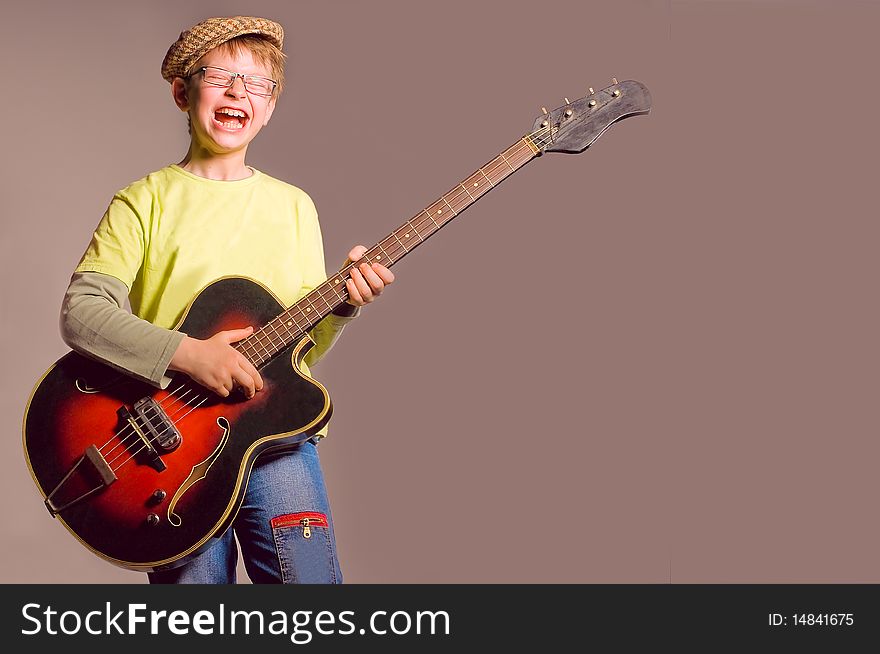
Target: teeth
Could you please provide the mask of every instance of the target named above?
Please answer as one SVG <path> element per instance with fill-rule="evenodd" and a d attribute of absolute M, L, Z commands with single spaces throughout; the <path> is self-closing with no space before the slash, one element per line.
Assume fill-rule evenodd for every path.
<path fill-rule="evenodd" d="M 221 108 L 215 113 L 225 114 L 230 116 L 237 117 L 245 118 L 246 116 L 244 112 L 240 110 L 229 108 Z"/>

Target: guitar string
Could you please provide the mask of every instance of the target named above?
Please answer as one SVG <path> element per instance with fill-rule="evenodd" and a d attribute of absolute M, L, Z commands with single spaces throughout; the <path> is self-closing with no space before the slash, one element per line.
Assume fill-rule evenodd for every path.
<path fill-rule="evenodd" d="M 102 453 L 106 460 L 112 452 L 126 441 L 133 437 L 138 437 L 138 432 L 136 428 L 131 433 L 120 439 L 114 447 L 106 453 Z M 182 403 L 174 412 L 169 414 L 169 410 L 165 410 L 165 414 L 172 425 L 175 425 L 174 418 L 185 408 L 190 406 L 189 401 Z M 112 466 L 120 457 L 124 456 L 126 452 L 131 452 L 127 444 L 116 456 L 111 459 L 107 460 L 107 466 Z M 146 448 L 151 446 L 159 440 L 159 436 L 148 438 L 147 442 L 143 442 L 141 447 L 136 454 Z M 169 405 L 169 408 L 175 404 L 194 389 L 190 388 L 189 390 Z M 206 396 L 197 406 L 199 406 L 210 396 Z M 190 401 L 198 401 L 198 396 L 193 400 L 192 397 Z M 141 429 L 143 432 L 143 425 L 138 425 Z"/>
<path fill-rule="evenodd" d="M 131 453 L 129 457 L 121 463 L 120 462 L 119 466 L 113 471 L 116 472 L 122 468 L 125 464 L 139 454 L 140 452 L 149 447 L 157 440 L 158 440 L 158 437 L 157 437 L 153 439 L 148 439 L 147 443 L 142 444 L 141 447 L 136 450 L 132 453 Z M 191 408 L 190 409 L 189 411 L 175 421 L 173 421 L 173 418 L 179 413 L 180 409 L 180 408 L 176 411 L 174 415 L 169 417 L 169 420 L 172 420 L 172 424 L 175 425 L 185 418 L 188 415 L 194 410 L 203 404 L 204 404 L 204 402 L 208 400 L 210 396 L 204 396 L 200 398 L 195 399 L 199 400 L 197 404 Z M 476 201 L 475 200 L 467 190 L 461 185 L 459 185 L 459 187 L 454 190 L 454 195 L 450 195 L 450 199 L 454 202 L 457 203 L 459 199 L 463 199 L 461 193 L 458 189 L 460 188 L 465 191 L 465 194 L 469 196 L 472 201 Z M 176 389 L 165 398 L 163 398 L 162 402 L 166 401 L 169 397 L 173 396 L 174 393 L 186 384 L 184 383 Z M 119 455 L 113 459 L 107 465 L 111 465 L 117 461 L 124 452 L 128 450 L 127 446 L 126 449 Z M 126 440 L 132 435 L 136 435 L 136 429 L 132 429 L 134 433 L 127 436 L 118 443 L 117 445 L 123 443 L 125 439 Z M 530 155 L 528 159 L 521 164 L 517 166 L 520 167 L 526 163 L 534 157 L 535 155 L 534 153 L 530 153 Z M 493 160 L 493 161 L 489 163 L 494 166 L 501 167 L 503 168 L 502 164 L 498 163 Z M 419 213 L 416 217 L 420 220 L 420 224 L 423 219 L 420 217 L 425 213 L 424 211 Z M 550 132 L 549 128 L 545 128 L 544 130 L 538 130 L 535 134 L 536 136 L 539 132 L 543 131 Z M 321 299 L 325 301 L 326 303 L 326 299 L 323 295 L 323 290 L 318 293 L 321 295 Z M 261 342 L 261 345 L 265 351 L 269 354 L 268 350 Z M 538 138 L 539 142 L 544 141 L 543 136 L 542 136 Z M 169 407 L 170 406 L 171 406 L 181 398 L 176 398 Z M 486 165 L 487 169 L 491 172 L 493 172 L 493 170 L 489 168 L 489 164 Z M 543 148 L 546 144 L 542 142 L 539 148 Z M 403 253 L 404 255 L 408 251 L 404 246 L 403 248 L 404 252 Z M 270 354 L 270 358 L 272 356 L 280 350 L 276 350 L 274 353 Z M 254 349 L 255 353 L 257 353 L 262 359 L 262 356 L 258 354 L 258 352 L 255 347 Z M 190 402 L 186 402 L 183 406 L 188 406 Z M 338 292 L 334 289 L 330 289 L 333 290 L 338 296 Z M 436 227 L 438 228 L 436 229 L 438 229 L 443 226 L 441 225 Z M 445 197 L 444 195 L 442 199 L 446 200 L 446 196 Z M 430 219 L 432 223 L 434 222 L 433 218 Z M 514 171 L 516 170 L 511 170 L 511 175 Z M 418 233 L 418 228 L 414 228 Z M 333 306 L 328 303 L 327 302 L 328 306 Z M 272 345 L 273 349 L 275 347 L 273 343 Z M 483 194 L 484 194 L 489 191 L 485 191 Z M 111 442 L 113 437 L 110 438 Z M 498 160 L 498 157 L 494 158 Z M 425 221 L 425 224 L 427 224 L 427 221 Z M 548 142 L 549 144 L 549 140 L 548 138 Z M 510 147 L 514 147 L 516 146 L 512 146 Z M 271 345 L 271 341 L 270 339 L 270 343 Z M 482 194 L 481 195 L 480 197 L 482 197 Z M 436 223 L 434 223 L 435 225 L 436 226 Z M 508 165 L 510 164 L 505 164 Z M 505 177 L 506 178 L 507 174 Z M 109 440 L 108 443 L 110 442 Z"/>
<path fill-rule="evenodd" d="M 194 410 L 206 402 L 210 398 L 210 395 L 198 396 L 194 399 L 192 398 L 181 405 L 173 415 L 168 416 L 172 425 L 176 425 L 192 412 Z M 185 395 L 193 390 L 192 387 L 180 396 L 176 396 L 176 393 L 181 389 L 187 386 L 187 382 L 183 382 L 182 384 L 166 395 L 167 396 L 157 403 L 157 407 L 151 407 L 148 410 L 152 409 L 158 416 L 158 409 L 160 406 L 164 410 L 166 409 L 161 405 L 170 399 L 171 401 L 167 408 L 169 409 L 177 403 L 182 400 Z M 532 139 L 536 146 L 541 150 L 552 141 L 551 127 L 546 127 L 535 131 L 531 134 L 527 135 L 527 137 Z M 483 191 L 478 198 L 474 198 L 468 190 L 461 183 L 459 186 L 449 193 L 449 200 L 456 204 L 466 195 L 470 201 L 465 208 L 488 192 L 488 191 Z M 127 429 L 124 428 L 115 434 L 103 445 L 99 449 L 99 451 L 108 445 L 115 438 L 119 438 L 119 442 L 104 455 L 105 456 L 113 452 L 118 446 L 123 444 L 133 436 L 137 436 L 137 428 L 130 425 L 129 426 L 133 432 L 122 437 L 122 433 Z M 413 228 L 418 235 L 419 228 L 426 225 L 433 224 L 436 228 L 437 231 L 451 219 L 447 219 L 444 223 L 437 225 L 432 216 L 427 219 L 422 217 L 426 214 L 426 210 L 423 210 L 408 222 L 412 225 L 412 220 L 419 220 L 419 227 L 413 226 Z M 119 464 L 117 468 L 113 472 L 117 472 L 127 463 L 145 449 L 153 445 L 157 441 L 159 436 L 149 439 L 133 452 L 131 453 L 129 457 Z M 494 168 L 500 167 L 503 169 L 505 165 L 509 166 L 503 153 L 484 166 L 490 173 L 494 172 Z M 173 418 L 185 407 L 190 406 L 190 401 L 195 401 L 199 402 L 182 416 L 175 421 Z M 521 164 L 519 164 L 517 168 L 510 171 L 501 181 L 520 167 L 532 159 L 537 153 L 532 152 L 530 148 L 529 158 Z M 108 462 L 108 466 L 111 466 L 129 449 L 127 445 L 121 453 Z M 324 295 L 324 291 L 320 289 L 323 284 L 315 289 L 319 291 L 320 299 L 329 305 L 327 306 L 332 306 Z M 267 354 L 270 354 L 270 358 L 279 352 L 284 347 L 275 350 L 274 352 L 270 353 L 263 343 L 260 343 L 261 347 L 265 350 Z M 344 299 L 344 296 L 340 297 L 338 292 L 335 288 L 331 287 L 331 289 L 336 296 L 330 295 L 330 299 Z M 400 246 L 403 250 L 402 255 L 405 255 L 408 251 L 401 242 Z M 296 323 L 298 328 L 305 334 L 305 328 Z M 269 343 L 273 349 L 276 347 L 269 336 Z M 257 349 L 253 346 L 254 353 L 262 358 Z M 394 258 L 389 256 L 393 263 L 403 257 Z M 440 197 L 442 201 L 447 201 L 447 196 L 445 195 Z M 508 150 L 519 145 L 519 141 L 513 146 L 511 146 Z M 500 158 L 505 162 L 503 163 L 495 161 Z M 354 261 L 348 269 L 351 270 L 354 266 Z M 146 425 L 142 423 L 138 426 L 142 428 Z M 379 247 L 384 250 L 381 246 L 382 241 L 380 241 Z M 138 421 L 136 417 L 133 422 L 138 423 Z M 494 184 L 491 185 L 489 190 L 496 185 Z M 429 236 L 436 232 L 431 232 L 428 236 Z M 551 138 L 547 138 L 545 143 L 545 137 L 551 137 Z M 454 215 L 458 213 L 453 211 Z M 464 195 L 462 195 L 462 191 L 464 191 Z M 396 236 L 394 232 L 391 234 Z M 387 240 L 387 236 L 383 241 Z M 267 325 L 271 323 L 271 320 Z M 308 322 L 306 326 L 308 328 Z M 452 208 L 450 204 L 450 209 Z M 144 415 L 146 416 L 146 411 Z"/>
<path fill-rule="evenodd" d="M 173 415 L 169 416 L 169 420 L 171 420 L 173 424 L 177 424 L 182 420 L 194 410 L 208 400 L 210 396 L 205 396 L 200 398 L 198 397 L 194 398 L 199 402 L 194 406 L 185 414 L 179 418 L 175 421 L 174 419 L 180 411 L 180 407 Z M 158 435 L 157 437 L 150 439 L 139 448 L 130 454 L 128 458 L 121 463 L 119 465 L 114 472 L 119 470 L 130 460 L 134 458 L 138 454 L 145 449 L 150 447 L 158 438 Z M 451 194 L 449 199 L 453 202 L 457 204 L 460 199 L 463 199 L 461 192 L 456 188 L 454 194 Z M 121 453 L 109 461 L 108 465 L 112 466 L 126 451 L 129 451 L 127 446 Z M 420 227 L 427 225 L 428 221 L 423 219 L 419 213 L 418 217 L 420 225 Z M 163 398 L 162 402 L 164 402 L 170 397 L 174 396 L 174 395 L 178 389 L 183 387 L 185 385 L 182 385 L 170 393 L 168 397 Z M 268 349 L 261 342 L 260 344 L 263 348 L 270 357 L 277 353 L 278 349 L 273 353 L 269 353 Z M 468 195 L 473 201 L 473 196 L 462 186 L 462 190 L 464 190 L 466 195 Z M 326 298 L 323 294 L 323 289 L 318 293 L 321 295 L 321 299 L 326 302 Z M 183 396 L 174 399 L 169 407 L 178 401 L 182 399 Z M 120 440 L 117 446 L 124 443 L 124 441 L 128 439 L 128 435 L 125 439 Z M 272 343 L 270 337 L 270 345 L 274 348 L 276 347 L 274 343 Z M 487 166 L 488 172 L 494 172 L 495 171 Z M 339 297 L 338 292 L 334 289 L 330 289 Z M 429 218 L 430 221 L 436 225 L 436 223 L 433 218 Z M 137 429 L 133 427 L 134 436 L 137 433 Z M 262 359 L 262 355 L 259 355 L 258 351 L 254 348 L 255 353 L 257 353 Z M 403 247 L 404 255 L 407 251 L 405 247 Z M 418 227 L 413 226 L 416 231 L 418 232 Z M 184 404 L 184 407 L 189 405 L 189 402 Z M 495 166 L 502 166 L 498 162 Z M 111 453 L 115 448 L 115 447 L 110 450 Z M 332 306 L 329 302 L 327 306 Z M 424 225 L 420 224 L 424 221 Z M 529 159 L 533 158 L 530 155 Z M 524 163 L 519 165 L 524 165 L 525 161 Z M 437 226 L 438 229 L 441 226 Z M 273 327 L 274 330 L 274 324 Z"/>
<path fill-rule="evenodd" d="M 186 383 L 185 382 L 171 391 L 168 392 L 165 398 L 158 403 L 161 406 L 162 404 L 170 399 L 172 403 L 167 407 L 161 407 L 163 408 L 169 408 L 175 404 L 179 400 L 187 394 L 185 392 L 183 396 L 176 397 L 176 393 L 181 389 L 185 387 Z M 319 290 L 320 299 L 330 306 L 332 306 L 327 300 L 327 296 L 334 300 L 338 299 L 345 300 L 344 296 L 340 296 L 339 292 L 334 288 L 330 286 L 330 290 L 333 291 L 333 295 L 325 296 L 324 292 L 320 286 L 315 290 Z M 542 128 L 527 136 L 536 138 L 541 143 L 539 147 L 543 147 L 548 143 L 543 143 L 544 137 L 543 132 L 548 132 L 550 128 Z M 261 342 L 260 344 L 263 349 L 272 356 L 279 351 L 285 346 L 278 348 L 272 340 L 272 336 L 267 333 L 266 335 L 269 340 L 269 343 L 275 351 L 271 353 L 269 353 L 267 348 Z M 414 217 L 420 221 L 419 227 L 413 226 L 416 232 L 418 232 L 420 227 L 425 226 L 421 224 L 424 219 L 422 215 L 426 213 L 425 209 Z M 98 449 L 100 451 L 112 442 L 114 438 L 121 437 L 121 431 L 120 433 L 114 434 L 108 441 L 101 445 Z M 455 195 L 452 199 L 456 203 L 461 196 L 461 194 L 457 187 L 455 190 Z M 273 321 L 269 321 L 266 326 L 271 324 L 272 328 L 276 335 L 279 335 L 278 331 L 273 324 L 274 318 Z M 490 162 L 490 164 L 487 164 L 487 170 L 492 171 L 489 167 L 491 163 L 493 166 L 502 167 L 501 163 L 494 163 Z M 105 453 L 103 453 L 105 456 L 111 453 L 117 447 L 115 446 Z M 252 346 L 254 353 L 260 356 L 258 351 L 256 347 Z M 303 332 L 307 331 L 297 323 L 297 327 Z M 435 222 L 432 216 L 430 219 L 432 223 L 436 226 L 436 220 Z M 355 266 L 353 265 L 344 271 L 347 272 Z M 158 416 L 158 414 L 152 406 L 148 411 L 152 409 Z M 381 245 L 381 241 L 379 244 L 380 249 L 385 250 Z M 308 318 L 304 313 L 302 317 Z M 404 247 L 404 255 L 406 252 L 406 248 Z M 187 392 L 188 393 L 192 391 L 190 388 Z M 466 191 L 469 196 L 472 194 Z M 412 221 L 408 221 L 411 225 L 412 225 Z M 436 227 L 439 229 L 442 225 Z M 146 417 L 146 411 L 143 416 Z M 480 172 L 483 172 L 481 167 Z M 144 425 L 137 425 L 142 427 Z M 116 445 L 118 446 L 122 441 Z M 382 239 L 387 241 L 387 236 L 386 239 Z M 128 436 L 133 435 L 132 433 Z M 516 145 L 520 144 L 518 142 Z M 510 147 L 515 147 L 514 145 Z M 338 272 L 343 272 L 342 270 Z M 482 197 L 482 194 L 479 196 Z M 548 141 L 549 144 L 549 138 Z M 283 343 L 283 337 L 282 340 Z"/>
<path fill-rule="evenodd" d="M 121 438 L 122 431 L 131 426 L 130 422 L 128 426 L 121 429 L 118 435 L 115 434 L 105 443 L 97 450 L 106 458 L 125 441 Z M 186 396 L 195 389 L 189 388 L 183 393 L 175 398 L 168 406 L 163 408 L 166 412 L 179 401 L 183 400 Z M 160 415 L 159 411 L 155 408 L 155 405 L 151 405 L 143 414 L 144 418 L 150 420 L 147 416 L 148 412 L 152 411 L 156 416 Z M 159 405 L 170 397 L 173 393 L 185 387 L 186 383 L 184 382 L 162 400 L 155 404 Z M 105 452 L 101 450 L 118 437 L 121 439 L 109 450 Z M 138 427 L 145 426 L 139 424 Z M 131 433 L 125 437 L 131 436 Z M 134 432 L 136 435 L 136 428 Z"/>

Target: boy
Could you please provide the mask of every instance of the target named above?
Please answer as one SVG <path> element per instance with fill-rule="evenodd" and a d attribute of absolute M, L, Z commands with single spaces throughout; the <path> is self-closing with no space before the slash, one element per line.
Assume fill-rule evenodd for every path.
<path fill-rule="evenodd" d="M 245 165 L 247 147 L 271 117 L 283 85 L 282 26 L 265 18 L 210 18 L 185 31 L 169 49 L 161 68 L 177 106 L 189 116 L 191 147 L 182 161 L 151 174 L 115 194 L 74 274 L 64 300 L 61 319 L 62 336 L 72 348 L 164 389 L 173 371 L 181 372 L 224 398 L 237 389 L 250 399 L 263 388 L 260 373 L 231 345 L 253 333 L 253 327 L 221 332 L 203 341 L 172 330 L 192 297 L 209 282 L 227 275 L 245 276 L 263 283 L 288 307 L 326 279 L 320 230 L 314 205 L 306 193 Z M 234 531 L 242 548 L 248 574 L 253 582 L 342 582 L 327 498 L 314 438 L 290 452 L 258 458 L 251 474 L 246 495 L 232 527 L 209 550 L 179 568 L 150 574 L 150 583 L 234 583 L 237 555 Z M 374 300 L 395 277 L 385 266 L 360 264 L 346 281 L 348 303 L 319 323 L 311 333 L 316 345 L 306 358 L 306 364 L 315 364 L 364 305 Z M 316 525 L 305 538 L 295 538 L 298 515 L 308 515 Z M 349 261 L 358 260 L 367 249 L 358 245 L 349 252 Z M 133 313 L 122 308 L 128 295 Z"/>

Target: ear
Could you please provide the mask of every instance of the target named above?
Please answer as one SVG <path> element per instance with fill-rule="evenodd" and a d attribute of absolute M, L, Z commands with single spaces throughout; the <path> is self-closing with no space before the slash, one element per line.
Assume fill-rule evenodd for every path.
<path fill-rule="evenodd" d="M 185 79 L 179 77 L 175 77 L 172 82 L 171 86 L 171 90 L 174 101 L 180 110 L 185 112 L 189 110 L 189 103 Z"/>
<path fill-rule="evenodd" d="M 266 116 L 265 117 L 263 126 L 267 125 L 274 111 L 276 104 L 277 96 L 273 96 L 270 100 L 267 106 Z"/>

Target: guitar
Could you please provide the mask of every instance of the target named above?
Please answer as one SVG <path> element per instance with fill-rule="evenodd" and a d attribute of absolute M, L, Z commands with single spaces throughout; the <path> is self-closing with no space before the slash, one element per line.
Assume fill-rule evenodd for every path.
<path fill-rule="evenodd" d="M 333 408 L 326 387 L 300 371 L 301 362 L 313 344 L 307 332 L 347 299 L 344 281 L 354 264 L 349 264 L 287 309 L 258 282 L 238 277 L 223 278 L 208 285 L 191 302 L 177 328 L 198 339 L 245 325 L 260 325 L 254 333 L 234 346 L 260 370 L 265 389 L 247 402 L 239 393 L 223 399 L 179 373 L 165 390 L 156 389 L 72 351 L 60 359 L 37 382 L 24 413 L 23 436 L 26 461 L 47 508 L 86 548 L 117 566 L 147 572 L 177 567 L 195 557 L 231 524 L 244 497 L 251 468 L 260 454 L 296 447 L 328 423 Z M 607 128 L 621 119 L 650 112 L 650 92 L 638 81 L 615 82 L 610 86 L 538 116 L 530 132 L 365 252 L 362 261 L 393 266 L 520 167 L 546 152 L 580 153 L 590 146 Z"/>

